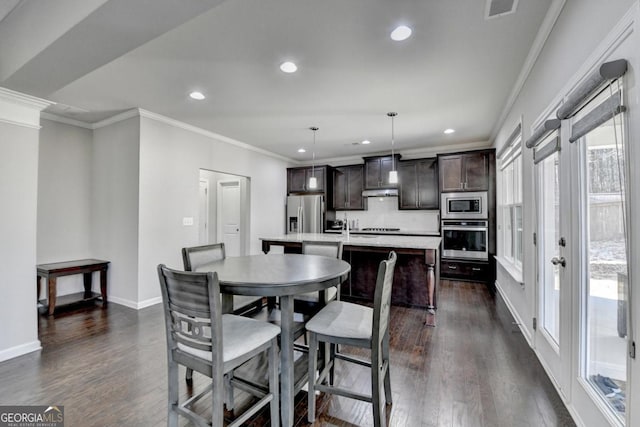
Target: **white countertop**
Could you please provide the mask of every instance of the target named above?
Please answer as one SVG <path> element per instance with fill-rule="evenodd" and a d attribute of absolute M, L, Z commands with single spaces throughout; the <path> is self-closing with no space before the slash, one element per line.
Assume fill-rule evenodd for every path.
<path fill-rule="evenodd" d="M 421 249 L 438 249 L 440 244 L 441 238 L 438 236 L 409 236 L 387 235 L 356 235 L 350 234 L 349 237 L 337 234 L 321 233 L 299 233 L 274 236 L 261 237 L 260 240 L 264 240 L 280 242 L 302 242 L 303 240 L 324 241 L 342 241 L 344 245 L 369 247 L 385 247 L 398 248 Z"/>

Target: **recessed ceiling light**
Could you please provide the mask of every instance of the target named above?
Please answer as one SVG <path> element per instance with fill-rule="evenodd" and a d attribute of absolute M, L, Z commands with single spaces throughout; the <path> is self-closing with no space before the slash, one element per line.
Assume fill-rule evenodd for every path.
<path fill-rule="evenodd" d="M 288 73 L 293 73 L 297 71 L 297 67 L 295 63 L 288 61 L 287 62 L 283 62 L 280 66 L 280 68 L 283 72 Z"/>
<path fill-rule="evenodd" d="M 447 129 L 443 131 L 445 132 L 443 133 L 447 134 L 451 134 L 455 132 L 455 130 L 450 128 Z"/>
<path fill-rule="evenodd" d="M 370 144 L 371 142 L 368 140 L 363 140 L 361 143 L 361 144 L 366 145 Z"/>
<path fill-rule="evenodd" d="M 401 41 L 405 40 L 411 36 L 412 32 L 411 28 L 407 27 L 408 26 L 401 25 L 396 28 L 391 32 L 390 36 L 392 40 L 397 41 Z"/>
<path fill-rule="evenodd" d="M 297 152 L 301 153 L 305 153 L 307 151 L 303 148 L 301 148 L 297 150 L 299 151 Z"/>
<path fill-rule="evenodd" d="M 192 99 L 199 100 L 203 100 L 205 99 L 205 95 L 200 92 L 196 91 L 194 91 L 189 94 L 189 95 Z"/>

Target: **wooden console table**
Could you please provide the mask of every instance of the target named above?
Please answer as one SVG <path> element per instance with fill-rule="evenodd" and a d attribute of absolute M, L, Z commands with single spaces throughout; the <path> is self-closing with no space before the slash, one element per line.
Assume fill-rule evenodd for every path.
<path fill-rule="evenodd" d="M 91 301 L 100 298 L 102 299 L 103 305 L 107 304 L 107 273 L 109 261 L 93 259 L 82 259 L 73 261 L 44 264 L 37 265 L 37 298 L 40 299 L 41 285 L 41 278 L 48 279 L 47 295 L 48 311 L 48 315 L 53 315 L 56 307 L 57 285 L 57 278 L 63 276 L 83 274 L 84 278 L 84 292 L 61 297 L 60 305 L 72 304 L 78 302 Z M 100 271 L 100 294 L 92 292 L 92 273 L 96 271 Z"/>

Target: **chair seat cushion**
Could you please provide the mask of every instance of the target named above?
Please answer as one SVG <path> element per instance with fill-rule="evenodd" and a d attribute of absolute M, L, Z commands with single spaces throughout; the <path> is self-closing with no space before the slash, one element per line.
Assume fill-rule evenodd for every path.
<path fill-rule="evenodd" d="M 372 308 L 360 305 L 342 301 L 333 301 L 328 304 L 309 321 L 305 326 L 308 331 L 320 334 L 344 338 L 367 339 L 371 339 L 372 334 L 373 312 Z"/>
<path fill-rule="evenodd" d="M 252 351 L 276 337 L 280 332 L 280 327 L 269 323 L 231 314 L 226 314 L 222 316 L 223 342 L 223 362 L 227 362 Z M 207 360 L 212 360 L 212 353 L 205 351 L 192 348 L 181 343 L 177 343 L 179 349 L 185 352 Z"/>
<path fill-rule="evenodd" d="M 295 295 L 295 299 L 310 302 L 319 302 L 319 291 L 312 292 Z M 334 300 L 337 294 L 337 287 L 331 287 L 326 290 L 327 296 L 328 301 Z"/>

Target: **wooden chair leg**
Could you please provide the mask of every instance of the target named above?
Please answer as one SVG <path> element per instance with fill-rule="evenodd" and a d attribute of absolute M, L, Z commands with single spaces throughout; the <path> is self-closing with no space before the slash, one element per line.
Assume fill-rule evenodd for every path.
<path fill-rule="evenodd" d="M 178 366 L 175 362 L 169 361 L 168 366 L 168 402 L 167 425 L 170 427 L 178 427 L 178 413 L 177 411 L 179 394 L 178 377 Z"/>
<path fill-rule="evenodd" d="M 337 344 L 333 343 L 331 343 L 327 362 L 325 363 L 331 363 L 331 365 L 329 373 L 329 385 L 332 386 L 334 385 L 334 381 L 335 375 L 334 377 L 335 367 L 335 356 L 336 352 Z"/>
<path fill-rule="evenodd" d="M 186 383 L 188 386 L 192 386 L 193 384 L 193 369 L 189 368 L 186 368 L 185 379 Z"/>
<path fill-rule="evenodd" d="M 381 378 L 382 373 L 381 368 L 382 364 L 381 346 L 375 343 L 374 344 L 372 349 L 371 366 L 371 378 L 373 415 L 374 423 L 374 427 L 386 427 L 386 419 L 384 415 L 384 411 L 385 407 L 383 401 Z"/>
<path fill-rule="evenodd" d="M 273 339 L 271 346 L 268 351 L 269 388 L 273 398 L 270 404 L 271 426 L 279 427 L 280 423 L 279 413 L 280 409 L 279 403 L 279 383 L 278 368 L 279 360 L 277 348 L 277 339 Z"/>
<path fill-rule="evenodd" d="M 233 411 L 234 407 L 234 393 L 232 383 L 233 376 L 233 372 L 229 372 L 225 377 L 224 383 L 225 385 L 225 405 L 227 410 Z"/>
<path fill-rule="evenodd" d="M 224 386 L 223 379 L 212 378 L 212 420 L 212 426 L 223 426 L 224 418 Z"/>
<path fill-rule="evenodd" d="M 315 419 L 315 378 L 317 367 L 317 351 L 318 343 L 316 334 L 310 333 L 308 361 L 309 359 L 308 368 L 308 416 L 307 418 L 309 423 L 313 423 Z"/>

